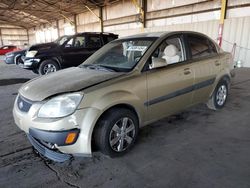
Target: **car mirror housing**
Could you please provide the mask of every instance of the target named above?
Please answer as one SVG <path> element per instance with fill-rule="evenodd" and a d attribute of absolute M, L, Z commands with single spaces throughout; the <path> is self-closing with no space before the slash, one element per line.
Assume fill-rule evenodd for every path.
<path fill-rule="evenodd" d="M 162 58 L 158 58 L 152 57 L 152 62 L 149 66 L 149 69 L 152 69 L 157 68 L 167 66 L 167 64 L 166 60 Z"/>

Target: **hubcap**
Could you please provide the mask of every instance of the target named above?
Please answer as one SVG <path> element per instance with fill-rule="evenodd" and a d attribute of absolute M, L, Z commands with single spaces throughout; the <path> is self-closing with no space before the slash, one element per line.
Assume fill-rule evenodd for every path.
<path fill-rule="evenodd" d="M 225 103 L 227 96 L 227 89 L 225 85 L 221 85 L 218 89 L 216 97 L 216 101 L 219 106 L 221 106 Z"/>
<path fill-rule="evenodd" d="M 123 118 L 122 118 L 115 123 L 111 130 L 109 138 L 109 143 L 112 149 L 117 152 L 121 152 L 127 149 L 134 139 L 135 135 L 135 126 L 132 120 L 133 119 L 127 118 L 129 117 L 125 117 Z"/>
<path fill-rule="evenodd" d="M 55 65 L 51 64 L 46 64 L 44 67 L 44 74 L 47 74 L 52 72 L 56 72 L 57 71 Z"/>

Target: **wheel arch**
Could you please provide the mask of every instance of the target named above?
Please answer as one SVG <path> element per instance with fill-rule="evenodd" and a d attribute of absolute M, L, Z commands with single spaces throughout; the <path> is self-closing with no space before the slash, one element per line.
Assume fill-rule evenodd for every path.
<path fill-rule="evenodd" d="M 216 80 L 218 81 L 214 82 L 217 84 L 215 84 L 213 89 L 211 93 L 209 98 L 211 98 L 218 84 L 222 81 L 226 81 L 228 85 L 228 89 L 230 89 L 231 83 L 231 77 L 229 75 L 225 74 L 223 75 L 217 79 Z"/>
<path fill-rule="evenodd" d="M 112 109 L 117 108 L 122 108 L 127 109 L 131 111 L 136 115 L 138 122 L 139 126 L 140 125 L 141 119 L 139 113 L 131 104 L 123 103 L 120 103 L 113 105 L 109 107 L 102 113 L 100 115 L 97 119 L 94 127 L 93 128 L 91 135 L 91 150 L 93 150 L 94 144 L 94 136 L 95 132 L 97 129 L 97 125 L 98 123 L 107 113 L 109 111 Z"/>
<path fill-rule="evenodd" d="M 61 61 L 59 57 L 45 57 L 41 58 L 41 62 L 40 60 L 38 67 L 40 67 L 41 63 L 44 61 L 49 60 L 53 61 L 57 63 L 60 69 L 62 68 L 61 63 Z"/>
<path fill-rule="evenodd" d="M 18 56 L 17 54 L 14 58 L 14 62 L 17 66 L 17 61 L 19 57 L 20 59 L 22 55 L 20 53 Z"/>

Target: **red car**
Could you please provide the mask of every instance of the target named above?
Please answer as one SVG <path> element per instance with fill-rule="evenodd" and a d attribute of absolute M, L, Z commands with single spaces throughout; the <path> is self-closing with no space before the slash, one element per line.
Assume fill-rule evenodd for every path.
<path fill-rule="evenodd" d="M 11 45 L 6 45 L 1 47 L 0 48 L 0 55 L 4 55 L 9 52 L 13 51 L 20 50 L 17 46 Z"/>

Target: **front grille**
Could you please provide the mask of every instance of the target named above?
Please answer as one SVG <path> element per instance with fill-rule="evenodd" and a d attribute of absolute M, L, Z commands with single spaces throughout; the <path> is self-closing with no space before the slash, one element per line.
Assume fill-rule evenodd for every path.
<path fill-rule="evenodd" d="M 23 112 L 28 112 L 30 108 L 32 105 L 32 101 L 30 101 L 27 99 L 26 99 L 19 95 L 17 101 L 17 105 L 19 110 Z"/>

